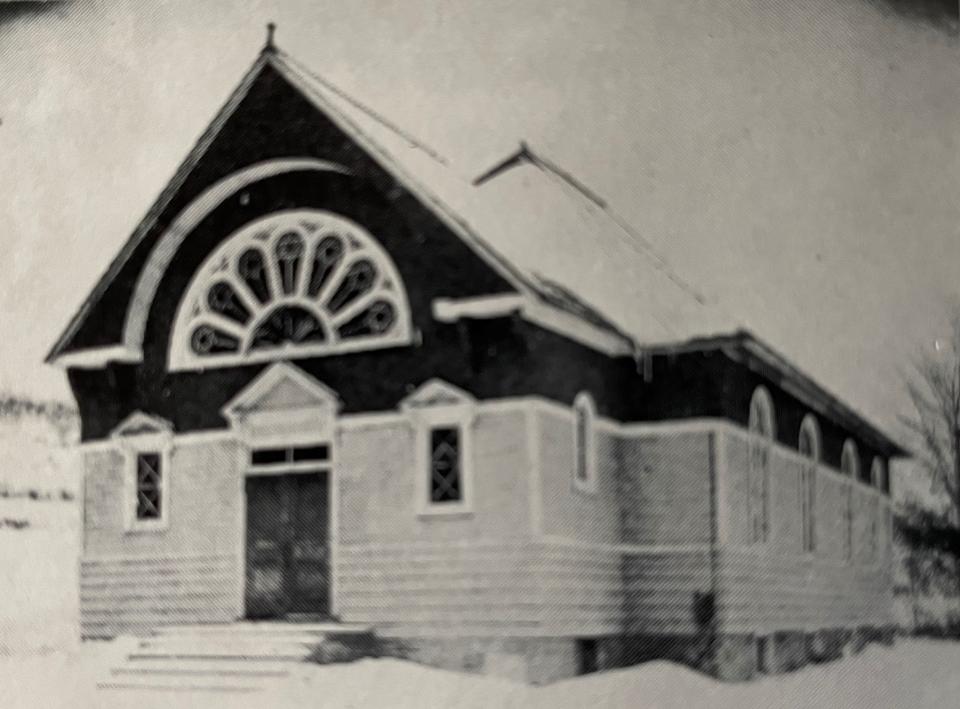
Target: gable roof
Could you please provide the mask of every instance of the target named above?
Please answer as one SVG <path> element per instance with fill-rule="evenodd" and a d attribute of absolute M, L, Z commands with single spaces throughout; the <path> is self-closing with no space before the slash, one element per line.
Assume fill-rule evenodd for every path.
<path fill-rule="evenodd" d="M 507 236 L 496 239 L 500 245 L 514 238 L 507 230 L 478 230 L 472 225 L 491 213 L 489 207 L 471 208 L 477 190 L 453 172 L 439 155 L 382 117 L 308 70 L 269 42 L 191 150 L 48 353 L 45 362 L 81 367 L 100 366 L 106 361 L 138 362 L 142 357 L 140 337 L 124 325 L 122 342 L 110 341 L 91 350 L 76 346 L 73 341 L 83 324 L 169 206 L 263 71 L 269 67 L 275 71 L 356 142 L 385 170 L 396 178 L 426 207 L 498 274 L 521 294 L 581 321 L 619 343 L 616 349 L 625 354 L 633 350 L 633 339 L 623 330 L 575 295 L 571 290 L 504 255 L 486 236 L 495 233 Z"/>
<path fill-rule="evenodd" d="M 523 273 L 524 283 L 537 300 L 629 343 L 634 352 L 655 352 L 679 349 L 713 349 L 734 343 L 747 359 L 761 364 L 812 409 L 837 420 L 890 456 L 909 456 L 909 452 L 871 422 L 746 329 L 742 323 L 687 282 L 600 195 L 522 141 L 518 149 L 472 179 L 460 175 L 432 151 L 365 108 L 358 110 L 350 98 L 308 72 L 308 80 L 323 82 L 315 90 L 328 92 L 328 99 L 350 114 L 355 123 L 389 152 L 448 209 L 454 210 L 463 226 L 481 237 Z"/>
<path fill-rule="evenodd" d="M 433 151 L 269 44 L 261 53 L 171 179 L 48 354 L 47 363 L 69 355 L 77 365 L 99 362 L 96 353 L 71 349 L 72 337 L 178 192 L 261 73 L 271 67 L 351 137 L 524 297 L 569 317 L 621 344 L 621 354 L 673 346 L 666 343 L 684 343 L 683 347 L 744 335 L 740 323 L 683 281 L 643 238 L 618 217 L 597 194 L 525 145 L 472 181 L 457 173 Z M 815 398 L 840 401 L 780 357 L 766 358 Z M 874 439 L 885 441 L 888 449 L 902 450 L 882 432 L 848 407 L 832 407 L 832 411 Z M 111 342 L 99 350 L 113 360 L 137 361 L 139 354 L 125 343 Z M 602 303 L 602 311 L 590 303 Z"/>
<path fill-rule="evenodd" d="M 625 342 L 627 352 L 637 346 L 697 335 L 732 331 L 738 324 L 684 281 L 660 255 L 595 193 L 526 144 L 475 179 L 457 172 L 444 158 L 283 53 L 278 53 L 279 60 L 328 105 L 344 115 L 409 177 L 432 195 L 434 203 L 517 272 L 527 294 L 548 307 L 564 312 Z M 610 293 L 615 282 L 616 297 Z"/>
<path fill-rule="evenodd" d="M 322 85 L 308 79 L 285 55 L 268 45 L 260 54 L 178 168 L 173 176 L 56 341 L 45 359 L 50 364 L 69 356 L 71 366 L 94 366 L 104 358 L 120 361 L 139 361 L 138 343 L 122 342 L 105 343 L 92 352 L 79 349 L 73 344 L 73 340 L 95 305 L 99 302 L 174 199 L 260 76 L 268 68 L 276 72 L 336 125 L 359 144 L 384 170 L 400 182 L 474 252 L 508 283 L 522 293 L 532 293 L 533 288 L 526 275 L 498 253 L 423 186 L 389 151 L 385 150 L 354 121 L 351 111 L 331 100 L 332 95 L 322 91 Z"/>

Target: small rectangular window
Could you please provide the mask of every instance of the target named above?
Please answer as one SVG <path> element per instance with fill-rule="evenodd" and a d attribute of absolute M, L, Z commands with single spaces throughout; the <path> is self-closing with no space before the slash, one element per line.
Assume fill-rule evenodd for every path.
<path fill-rule="evenodd" d="M 136 488 L 136 520 L 158 520 L 162 518 L 162 507 L 164 503 L 162 496 L 162 477 L 163 473 L 160 453 L 141 453 L 137 455 L 136 466 L 137 483 Z"/>
<path fill-rule="evenodd" d="M 463 500 L 463 491 L 460 430 L 456 427 L 435 427 L 430 430 L 430 500 L 432 504 L 456 503 Z"/>
<path fill-rule="evenodd" d="M 329 449 L 327 445 L 318 445 L 314 446 L 300 447 L 292 449 L 292 458 L 293 462 L 319 461 L 325 461 L 329 459 Z"/>
<path fill-rule="evenodd" d="M 329 460 L 329 446 L 322 444 L 310 446 L 264 449 L 256 449 L 251 452 L 251 465 L 260 466 L 281 465 L 291 463 L 299 463 Z"/>
<path fill-rule="evenodd" d="M 254 465 L 266 465 L 281 464 L 287 462 L 287 449 L 258 449 L 251 452 L 251 463 Z"/>

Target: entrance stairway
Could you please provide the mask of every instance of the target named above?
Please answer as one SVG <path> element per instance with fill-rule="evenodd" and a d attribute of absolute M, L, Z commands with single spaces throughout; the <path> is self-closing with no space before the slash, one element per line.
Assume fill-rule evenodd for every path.
<path fill-rule="evenodd" d="M 371 655 L 374 647 L 374 637 L 370 628 L 331 623 L 243 622 L 226 624 L 167 626 L 159 628 L 140 640 L 121 665 L 111 668 L 109 677 L 99 682 L 98 688 L 105 691 L 144 690 L 176 692 L 254 693 L 290 676 L 297 663 L 309 661 L 323 664 L 348 661 Z"/>

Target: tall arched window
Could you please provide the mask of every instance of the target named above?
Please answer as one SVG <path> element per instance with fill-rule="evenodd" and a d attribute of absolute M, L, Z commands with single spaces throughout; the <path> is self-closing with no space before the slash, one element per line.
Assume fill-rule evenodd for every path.
<path fill-rule="evenodd" d="M 860 473 L 860 465 L 859 456 L 855 442 L 848 438 L 843 445 L 841 457 L 841 472 L 852 480 L 858 480 Z"/>
<path fill-rule="evenodd" d="M 388 253 L 358 224 L 329 212 L 313 209 L 280 211 L 250 222 L 220 244 L 197 270 L 179 306 L 170 342 L 169 365 L 171 370 L 208 368 L 300 356 L 317 356 L 407 344 L 411 341 L 410 311 L 403 285 Z"/>
<path fill-rule="evenodd" d="M 887 466 L 885 461 L 882 457 L 878 456 L 873 459 L 871 470 L 871 482 L 873 486 L 885 492 L 889 491 L 889 479 Z"/>
<path fill-rule="evenodd" d="M 590 492 L 595 491 L 597 474 L 596 453 L 594 422 L 596 414 L 595 404 L 590 394 L 582 391 L 575 399 L 573 407 L 574 417 L 574 433 L 575 455 L 574 482 L 576 487 L 582 490 Z"/>
<path fill-rule="evenodd" d="M 748 427 L 750 434 L 750 453 L 748 471 L 748 507 L 749 541 L 753 543 L 761 543 L 767 541 L 769 534 L 769 468 L 770 446 L 776 434 L 773 404 L 769 393 L 765 387 L 759 386 L 755 390 L 751 399 L 748 420 Z"/>
<path fill-rule="evenodd" d="M 841 457 L 841 472 L 849 479 L 844 481 L 846 489 L 843 513 L 844 520 L 843 529 L 843 548 L 844 558 L 849 559 L 853 557 L 853 491 L 855 483 L 860 474 L 860 462 L 856 444 L 851 439 L 847 439 L 843 446 Z"/>
<path fill-rule="evenodd" d="M 869 557 L 871 561 L 875 561 L 879 558 L 883 558 L 882 549 L 885 553 L 887 546 L 887 536 L 891 533 L 886 524 L 886 520 L 881 517 L 886 513 L 881 507 L 879 495 L 873 494 L 870 498 L 869 536 L 870 540 Z M 880 456 L 875 456 L 872 461 L 871 468 L 871 484 L 877 489 L 885 492 L 889 491 L 889 479 L 886 461 Z"/>
<path fill-rule="evenodd" d="M 821 453 L 820 431 L 816 419 L 811 413 L 804 417 L 801 425 L 798 442 L 798 451 L 807 461 L 800 467 L 800 491 L 802 534 L 802 547 L 804 551 L 811 552 L 816 549 L 816 507 L 817 467 L 820 461 Z"/>

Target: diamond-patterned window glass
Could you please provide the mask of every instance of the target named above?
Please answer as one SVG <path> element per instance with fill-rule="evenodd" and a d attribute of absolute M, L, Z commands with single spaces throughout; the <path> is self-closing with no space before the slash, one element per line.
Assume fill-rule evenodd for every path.
<path fill-rule="evenodd" d="M 162 471 L 161 456 L 157 453 L 142 453 L 137 456 L 136 472 L 137 476 L 137 484 L 136 488 L 137 500 L 136 516 L 138 520 L 147 520 L 160 519 L 162 515 Z"/>
<path fill-rule="evenodd" d="M 437 427 L 430 430 L 430 502 L 435 503 L 445 503 L 458 502 L 463 499 L 460 430 L 455 427 Z"/>

